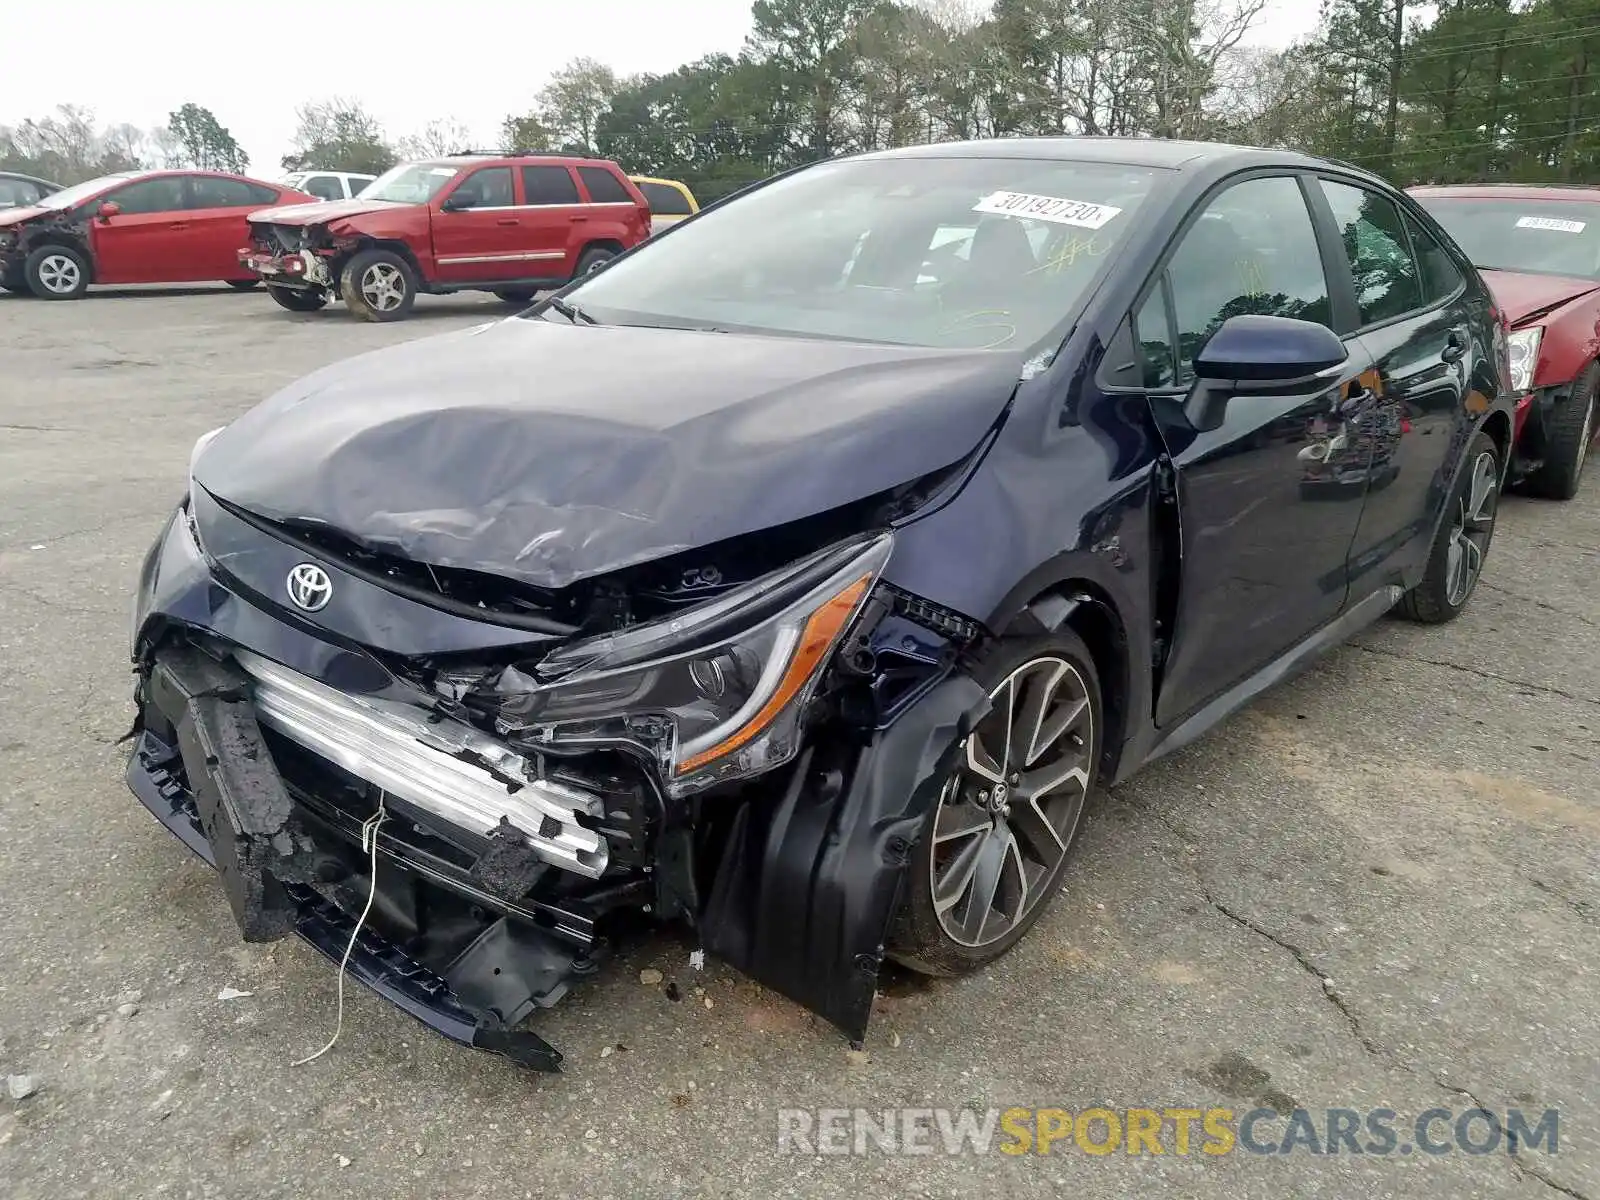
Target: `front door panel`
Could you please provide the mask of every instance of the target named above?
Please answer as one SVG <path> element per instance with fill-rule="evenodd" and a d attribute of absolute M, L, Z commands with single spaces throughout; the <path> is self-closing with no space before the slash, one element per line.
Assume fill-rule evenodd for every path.
<path fill-rule="evenodd" d="M 107 284 L 173 282 L 185 279 L 181 243 L 191 226 L 185 200 L 183 176 L 169 175 L 138 180 L 103 196 L 93 207 L 108 200 L 121 206 L 121 213 L 106 220 L 90 215 L 90 235 L 96 282 Z"/>
<path fill-rule="evenodd" d="M 1159 726 L 1178 720 L 1281 654 L 1340 613 L 1347 601 L 1348 551 L 1359 522 L 1366 485 L 1366 451 L 1342 438 L 1343 415 L 1373 383 L 1370 360 L 1359 341 L 1345 340 L 1350 356 L 1340 369 L 1302 387 L 1231 397 L 1220 428 L 1196 432 L 1182 412 L 1186 391 L 1194 382 L 1192 362 L 1214 332 L 1231 317 L 1259 313 L 1330 324 L 1332 303 L 1321 251 L 1301 184 L 1294 176 L 1260 176 L 1232 184 L 1202 203 L 1182 234 L 1156 286 L 1133 315 L 1152 412 L 1173 467 L 1181 540 L 1178 592 L 1156 706 Z"/>
<path fill-rule="evenodd" d="M 516 204 L 511 167 L 484 167 L 462 178 L 448 194 L 440 198 L 440 207 L 431 214 L 436 269 L 439 280 L 446 283 L 479 283 L 514 280 L 538 273 L 530 268 L 530 212 Z"/>

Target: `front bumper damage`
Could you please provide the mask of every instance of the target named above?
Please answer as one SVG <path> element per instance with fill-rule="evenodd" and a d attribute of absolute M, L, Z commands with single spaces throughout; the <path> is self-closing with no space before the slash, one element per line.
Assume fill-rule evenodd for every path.
<path fill-rule="evenodd" d="M 278 253 L 255 249 L 241 250 L 238 258 L 241 266 L 261 277 L 263 281 L 274 286 L 284 286 L 298 289 L 319 288 L 325 289 L 333 286 L 334 280 L 327 258 L 310 249 Z"/>
<path fill-rule="evenodd" d="M 890 720 L 856 726 L 853 735 L 809 738 L 791 763 L 739 787 L 673 802 L 625 772 L 553 770 L 525 761 L 503 742 L 421 704 L 369 654 L 294 618 L 204 558 L 180 513 L 147 560 L 135 622 L 138 713 L 127 781 L 137 797 L 171 832 L 216 869 L 244 939 L 261 942 L 295 933 L 336 963 L 343 957 L 371 888 L 373 907 L 350 952 L 347 973 L 446 1037 L 538 1070 L 559 1070 L 562 1056 L 524 1025 L 598 968 L 616 943 L 650 919 L 679 921 L 710 953 L 824 1017 L 855 1042 L 865 1036 L 890 928 L 924 823 L 967 732 L 988 706 L 984 690 L 950 668 L 955 648 L 923 629 L 926 672 Z M 897 616 L 885 623 L 885 637 L 907 645 L 918 629 Z M 385 814 L 370 859 L 361 837 L 381 803 Z"/>

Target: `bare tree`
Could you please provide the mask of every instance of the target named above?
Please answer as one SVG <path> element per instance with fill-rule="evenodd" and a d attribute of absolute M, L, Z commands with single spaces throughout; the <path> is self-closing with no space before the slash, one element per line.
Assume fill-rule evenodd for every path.
<path fill-rule="evenodd" d="M 419 132 L 400 139 L 396 147 L 402 157 L 412 159 L 438 158 L 473 148 L 470 131 L 463 122 L 452 116 L 431 121 Z"/>

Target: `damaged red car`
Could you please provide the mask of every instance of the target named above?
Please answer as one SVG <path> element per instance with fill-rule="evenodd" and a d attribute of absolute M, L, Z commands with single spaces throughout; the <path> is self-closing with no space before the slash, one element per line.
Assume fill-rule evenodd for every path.
<path fill-rule="evenodd" d="M 648 238 L 651 210 L 635 185 L 610 161 L 547 155 L 461 156 L 400 164 L 364 188 L 358 197 L 254 214 L 250 220 L 250 245 L 238 251 L 241 265 L 264 280 L 277 304 L 294 312 L 314 312 L 339 298 L 355 316 L 374 321 L 401 320 L 419 295 L 483 289 L 512 302 L 527 303 L 537 290 L 560 287 Z"/>
<path fill-rule="evenodd" d="M 218 281 L 244 288 L 254 286 L 258 278 L 239 264 L 236 250 L 247 229 L 246 215 L 266 206 L 299 204 L 311 198 L 286 187 L 226 173 L 203 171 L 130 171 L 102 177 L 46 194 L 30 206 L 0 210 L 0 287 L 54 301 L 82 298 L 91 284 L 138 284 Z"/>
<path fill-rule="evenodd" d="M 1509 185 L 1412 188 L 1412 193 L 1474 261 L 1510 321 L 1511 383 L 1518 394 L 1516 451 L 1510 478 L 1532 494 L 1568 500 L 1577 493 L 1586 459 L 1600 431 L 1600 188 Z"/>
<path fill-rule="evenodd" d="M 1293 153 L 1145 139 L 1041 138 L 914 147 L 808 165 L 713 206 L 514 317 L 365 354 L 305 377 L 195 445 L 184 495 L 143 563 L 132 626 L 136 716 L 127 780 L 141 803 L 217 871 L 245 939 L 298 936 L 445 1036 L 545 1069 L 561 1060 L 526 1019 L 590 978 L 609 951 L 652 921 L 685 928 L 693 944 L 862 1039 L 887 960 L 936 977 L 974 971 L 1012 951 L 1065 888 L 1079 822 L 1100 791 L 1202 732 L 1319 653 L 1394 609 L 1417 622 L 1451 621 L 1469 604 L 1489 551 L 1512 430 L 1503 326 L 1479 277 L 1422 209 L 1374 176 Z M 1338 439 L 1338 486 L 1306 493 L 1307 448 Z"/>

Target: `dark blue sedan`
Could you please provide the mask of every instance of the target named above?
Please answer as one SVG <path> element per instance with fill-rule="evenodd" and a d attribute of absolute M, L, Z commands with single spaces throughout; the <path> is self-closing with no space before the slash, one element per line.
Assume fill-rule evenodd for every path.
<path fill-rule="evenodd" d="M 1097 790 L 1193 738 L 1316 654 L 1393 609 L 1424 623 L 1453 619 L 1470 599 L 1488 552 L 1512 434 L 1505 324 L 1471 265 L 1420 206 L 1372 175 L 1295 153 L 1148 140 L 1054 138 L 919 147 L 817 163 L 711 206 L 514 318 L 365 355 L 308 376 L 195 447 L 186 496 L 144 564 L 133 629 L 138 714 L 129 781 L 143 803 L 217 869 L 245 938 L 303 935 L 353 974 L 447 1035 L 542 1068 L 561 1060 L 524 1022 L 578 982 L 641 915 L 686 926 L 700 945 L 861 1038 L 885 957 L 936 975 L 976 969 L 1012 948 L 1059 891 L 1084 807 Z"/>

